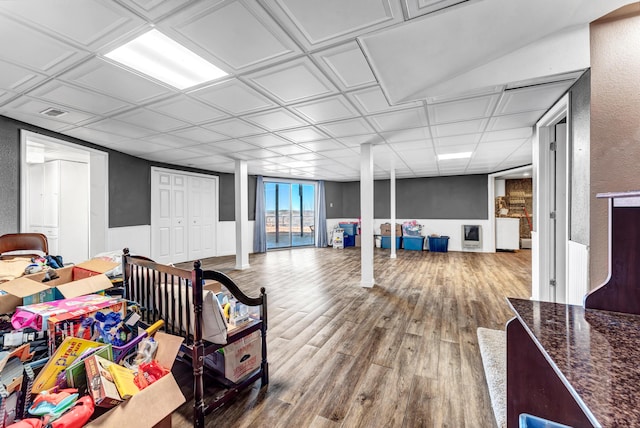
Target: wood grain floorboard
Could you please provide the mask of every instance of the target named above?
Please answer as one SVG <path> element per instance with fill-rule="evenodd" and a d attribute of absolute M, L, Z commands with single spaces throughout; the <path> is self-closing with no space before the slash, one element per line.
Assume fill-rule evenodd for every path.
<path fill-rule="evenodd" d="M 231 402 L 207 416 L 206 427 L 312 427 L 316 428 L 359 427 L 495 427 L 476 336 L 477 327 L 502 329 L 512 316 L 505 297 L 530 298 L 531 262 L 529 250 L 511 253 L 501 252 L 493 254 L 462 252 L 437 253 L 398 250 L 397 259 L 390 259 L 388 250 L 374 249 L 376 286 L 368 290 L 359 286 L 360 254 L 359 248 L 333 249 L 302 248 L 250 255 L 250 269 L 236 271 L 234 256 L 205 259 L 202 267 L 226 272 L 249 296 L 257 296 L 261 286 L 268 292 L 269 327 L 267 339 L 271 383 L 263 389 L 258 382 Z M 175 428 L 191 426 L 192 401 L 190 368 L 177 362 L 174 372 L 188 401 L 171 417 Z M 214 394 L 218 389 L 205 377 L 207 393 Z M 178 265 L 190 269 L 192 263 Z"/>

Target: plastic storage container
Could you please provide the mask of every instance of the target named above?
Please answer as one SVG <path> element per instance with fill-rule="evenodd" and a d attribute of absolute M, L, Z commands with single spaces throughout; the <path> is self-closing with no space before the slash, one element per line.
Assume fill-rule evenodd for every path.
<path fill-rule="evenodd" d="M 352 236 L 357 234 L 357 223 L 339 223 L 339 227 L 343 229 L 345 234 L 347 235 L 351 235 Z"/>
<path fill-rule="evenodd" d="M 569 426 L 551 421 L 527 414 L 520 414 L 519 421 L 519 428 L 571 428 Z"/>
<path fill-rule="evenodd" d="M 403 236 L 402 242 L 404 250 L 413 250 L 422 251 L 424 246 L 424 236 Z"/>
<path fill-rule="evenodd" d="M 343 239 L 344 245 L 344 247 L 351 247 L 355 246 L 355 236 L 353 235 L 349 235 L 345 234 Z"/>
<path fill-rule="evenodd" d="M 448 252 L 448 242 L 449 238 L 448 236 L 434 237 L 428 236 L 428 245 L 429 251 L 434 252 Z"/>
<path fill-rule="evenodd" d="M 382 248 L 389 249 L 391 248 L 391 237 L 389 236 L 382 236 L 382 243 L 381 241 Z M 401 248 L 402 238 L 400 237 L 396 237 L 396 249 L 400 249 Z"/>

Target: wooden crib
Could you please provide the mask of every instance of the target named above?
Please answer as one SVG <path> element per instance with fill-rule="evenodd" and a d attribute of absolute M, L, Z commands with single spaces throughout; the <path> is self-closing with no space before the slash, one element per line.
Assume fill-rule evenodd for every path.
<path fill-rule="evenodd" d="M 205 415 L 220 407 L 242 390 L 260 379 L 262 387 L 268 384 L 268 369 L 266 339 L 267 323 L 267 298 L 264 287 L 260 289 L 260 296 L 255 298 L 249 297 L 242 292 L 235 282 L 222 272 L 201 269 L 201 263 L 197 260 L 192 271 L 157 263 L 145 257 L 131 255 L 128 249 L 124 249 L 123 258 L 123 285 L 125 297 L 139 305 L 142 319 L 145 324 L 151 324 L 161 319 L 165 322 L 165 327 L 168 333 L 184 337 L 183 350 L 185 358 L 192 365 L 193 373 L 194 412 L 193 417 L 194 426 L 203 428 Z M 204 319 L 203 314 L 203 285 L 206 280 L 219 282 L 238 301 L 258 311 L 248 322 L 228 331 L 227 344 L 233 343 L 255 332 L 260 330 L 261 342 L 261 362 L 259 368 L 236 384 L 225 380 L 225 392 L 211 400 L 205 400 L 203 382 L 206 356 L 224 347 L 224 344 L 216 344 L 203 340 Z M 213 373 L 214 377 L 222 378 L 224 374 Z"/>

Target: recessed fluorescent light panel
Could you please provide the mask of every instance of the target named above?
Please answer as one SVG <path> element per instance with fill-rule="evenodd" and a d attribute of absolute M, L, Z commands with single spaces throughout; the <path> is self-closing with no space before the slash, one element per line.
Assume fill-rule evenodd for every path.
<path fill-rule="evenodd" d="M 184 89 L 228 75 L 227 73 L 217 67 L 160 32 L 153 29 L 120 47 L 106 54 L 106 57 L 179 89 Z"/>
<path fill-rule="evenodd" d="M 439 154 L 438 156 L 438 160 L 444 160 L 459 159 L 470 158 L 472 154 L 472 152 L 461 152 L 459 153 Z"/>

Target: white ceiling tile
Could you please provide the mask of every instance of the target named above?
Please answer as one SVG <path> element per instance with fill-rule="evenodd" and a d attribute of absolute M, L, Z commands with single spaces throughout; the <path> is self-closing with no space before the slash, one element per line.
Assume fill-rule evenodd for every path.
<path fill-rule="evenodd" d="M 49 119 L 45 117 L 36 116 L 28 114 L 13 110 L 4 112 L 2 114 L 13 119 L 38 126 L 47 129 L 54 131 L 60 132 L 69 126 L 68 124 Z"/>
<path fill-rule="evenodd" d="M 189 126 L 189 124 L 180 120 L 176 119 L 154 111 L 143 108 L 138 108 L 115 116 L 116 119 L 124 121 L 134 125 L 137 125 L 160 132 L 164 132 Z"/>
<path fill-rule="evenodd" d="M 403 142 L 395 143 L 388 143 L 396 152 L 401 153 L 405 152 L 405 151 L 429 149 L 433 147 L 433 143 L 429 140 L 424 140 L 420 141 Z"/>
<path fill-rule="evenodd" d="M 360 111 L 364 114 L 371 114 L 385 112 L 391 110 L 403 109 L 413 107 L 418 107 L 422 106 L 422 102 L 416 101 L 399 104 L 392 106 L 389 103 L 382 90 L 378 85 L 373 87 L 351 92 L 348 95 L 354 102 Z"/>
<path fill-rule="evenodd" d="M 530 111 L 545 109 L 554 104 L 569 88 L 573 84 L 573 80 L 565 80 L 560 82 L 510 89 L 505 91 L 496 110 L 496 114 L 500 115 Z"/>
<path fill-rule="evenodd" d="M 149 105 L 146 108 L 157 111 L 193 124 L 198 124 L 224 118 L 226 114 L 208 105 L 184 95 L 182 95 Z"/>
<path fill-rule="evenodd" d="M 460 135 L 448 137 L 440 137 L 434 138 L 434 145 L 440 147 L 452 146 L 461 145 L 470 145 L 468 144 L 476 145 L 480 140 L 482 134 L 467 134 L 463 135 Z"/>
<path fill-rule="evenodd" d="M 213 171 L 226 172 L 233 172 L 234 168 L 234 163 L 232 159 L 221 155 L 212 155 L 208 156 L 203 156 L 189 159 L 185 164 L 188 166 L 201 168 L 206 169 Z"/>
<path fill-rule="evenodd" d="M 278 136 L 271 134 L 263 134 L 261 135 L 251 136 L 247 137 L 243 137 L 241 140 L 260 147 L 266 148 L 285 145 L 290 143 L 289 141 Z"/>
<path fill-rule="evenodd" d="M 249 150 L 257 148 L 251 144 L 238 140 L 234 139 L 232 140 L 228 140 L 210 143 L 209 145 L 215 148 L 220 149 L 221 152 L 225 153 L 229 153 Z"/>
<path fill-rule="evenodd" d="M 296 154 L 309 153 L 309 150 L 307 148 L 294 144 L 291 144 L 283 146 L 275 147 L 271 147 L 268 149 L 281 155 L 289 155 Z"/>
<path fill-rule="evenodd" d="M 432 134 L 434 138 L 468 134 L 480 133 L 484 131 L 487 125 L 488 119 L 479 119 L 477 120 L 472 120 L 461 122 L 437 125 L 431 127 Z"/>
<path fill-rule="evenodd" d="M 290 155 L 290 157 L 297 160 L 306 161 L 312 161 L 320 159 L 324 159 L 326 158 L 322 155 L 318 153 L 303 153 L 299 154 L 296 154 Z"/>
<path fill-rule="evenodd" d="M 194 141 L 202 143 L 206 143 L 228 139 L 228 137 L 224 135 L 208 130 L 198 127 L 193 127 L 182 130 L 174 131 L 173 130 L 172 134 L 178 137 L 185 138 Z"/>
<path fill-rule="evenodd" d="M 328 73 L 334 77 L 341 89 L 349 89 L 369 84 L 375 83 L 376 79 L 364 55 L 356 42 L 349 42 L 342 45 L 330 48 L 317 53 L 313 55 Z"/>
<path fill-rule="evenodd" d="M 236 71 L 275 61 L 281 61 L 300 52 L 296 45 L 262 8 L 255 2 L 234 1 L 236 2 L 201 2 L 195 7 L 190 8 L 160 25 L 169 26 L 191 42 L 207 52 Z"/>
<path fill-rule="evenodd" d="M 320 152 L 328 150 L 343 149 L 345 146 L 339 142 L 331 139 L 326 140 L 316 141 L 311 142 L 307 142 L 300 144 L 300 145 L 309 149 L 315 152 Z"/>
<path fill-rule="evenodd" d="M 241 154 L 245 155 L 247 159 L 266 159 L 276 157 L 280 155 L 276 153 L 266 149 L 253 149 L 255 150 L 250 150 L 245 152 L 237 153 L 235 154 Z"/>
<path fill-rule="evenodd" d="M 429 114 L 429 120 L 432 125 L 453 122 L 457 122 L 481 118 L 485 118 L 491 115 L 499 98 L 498 95 L 491 95 L 436 104 L 431 104 L 426 107 Z"/>
<path fill-rule="evenodd" d="M 56 73 L 89 56 L 88 52 L 81 51 L 67 44 L 42 34 L 11 19 L 0 15 L 0 39 L 11 42 L 0 43 L 0 57 L 17 65 L 23 66 L 48 75 Z M 0 2 L 6 5 L 7 2 Z"/>
<path fill-rule="evenodd" d="M 337 139 L 340 142 L 346 146 L 351 147 L 357 147 L 363 144 L 367 143 L 376 144 L 384 142 L 383 138 L 376 134 L 366 134 L 362 135 L 358 135 L 341 137 Z"/>
<path fill-rule="evenodd" d="M 434 147 L 437 153 L 450 153 L 469 152 L 473 152 L 477 145 L 476 143 L 460 144 L 455 145 L 451 145 L 439 144 L 434 142 Z"/>
<path fill-rule="evenodd" d="M 318 125 L 318 127 L 326 132 L 333 137 L 338 138 L 360 135 L 370 135 L 376 131 L 362 118 L 354 118 L 356 119 L 351 119 L 334 122 L 326 123 Z"/>
<path fill-rule="evenodd" d="M 248 77 L 251 81 L 284 103 L 291 103 L 334 93 L 335 89 L 333 85 L 308 58 L 304 57 L 249 75 Z"/>
<path fill-rule="evenodd" d="M 96 0 L 58 0 L 44 2 L 26 1 L 0 2 L 1 7 L 13 16 L 18 16 L 23 20 L 32 24 L 38 28 L 46 30 L 77 44 L 96 49 L 103 45 L 144 25 L 144 21 L 116 3 Z"/>
<path fill-rule="evenodd" d="M 481 139 L 482 142 L 497 141 L 515 139 L 522 138 L 526 138 L 530 137 L 533 133 L 533 127 L 525 127 L 523 128 L 518 128 L 508 129 L 501 131 L 493 131 L 484 133 Z"/>
<path fill-rule="evenodd" d="M 120 2 L 133 9 L 137 12 L 151 21 L 157 21 L 159 18 L 168 14 L 174 10 L 188 4 L 191 0 L 119 0 Z"/>
<path fill-rule="evenodd" d="M 535 111 L 515 114 L 502 116 L 495 116 L 491 118 L 487 127 L 487 131 L 495 131 L 515 128 L 532 127 L 546 111 L 544 110 Z"/>
<path fill-rule="evenodd" d="M 155 152 L 144 156 L 147 159 L 157 161 L 170 163 L 181 160 L 196 158 L 200 157 L 201 153 L 197 151 L 190 148 L 184 148 L 180 149 L 173 149 L 162 151 Z"/>
<path fill-rule="evenodd" d="M 298 127 L 308 126 L 310 124 L 287 110 L 282 108 L 278 109 L 250 115 L 243 117 L 247 120 L 257 124 L 270 131 L 274 131 Z"/>
<path fill-rule="evenodd" d="M 317 47 L 329 43 L 335 43 L 355 36 L 362 33 L 371 31 L 401 22 L 403 17 L 399 2 L 386 0 L 355 0 L 347 2 L 339 0 L 327 0 L 320 2 L 308 2 L 297 0 L 266 0 L 265 4 L 276 16 L 283 20 L 288 29 L 292 32 L 308 47 Z"/>
<path fill-rule="evenodd" d="M 148 129 L 139 127 L 122 121 L 111 119 L 105 119 L 103 120 L 86 125 L 86 127 L 92 129 L 126 137 L 132 139 L 136 139 L 152 135 L 154 132 Z"/>
<path fill-rule="evenodd" d="M 131 106 L 131 105 L 106 95 L 96 93 L 89 90 L 80 88 L 61 82 L 55 81 L 51 81 L 31 92 L 32 95 L 42 99 L 97 115 L 104 115 L 115 112 Z"/>
<path fill-rule="evenodd" d="M 276 106 L 273 102 L 245 84 L 236 79 L 231 80 L 193 91 L 189 94 L 194 97 L 234 115 L 252 112 Z"/>
<path fill-rule="evenodd" d="M 22 67 L 0 60 L 0 88 L 4 88 L 10 90 L 18 92 L 27 90 L 45 80 L 45 76 Z"/>
<path fill-rule="evenodd" d="M 312 141 L 328 139 L 327 135 L 326 135 L 312 127 L 308 127 L 306 128 L 301 128 L 292 130 L 282 131 L 276 133 L 281 136 L 297 143 L 302 143 Z"/>
<path fill-rule="evenodd" d="M 138 156 L 139 155 L 161 151 L 167 150 L 169 147 L 145 140 L 139 139 L 134 140 L 126 140 L 109 145 L 112 149 L 125 152 L 131 154 Z"/>
<path fill-rule="evenodd" d="M 111 143 L 116 143 L 124 140 L 128 138 L 118 135 L 117 135 L 85 127 L 80 127 L 72 129 L 62 132 L 66 135 L 72 136 L 83 140 L 92 143 L 96 144 L 107 145 Z"/>
<path fill-rule="evenodd" d="M 31 115 L 37 116 L 41 115 L 41 118 L 71 124 L 78 124 L 89 120 L 95 117 L 91 115 L 56 105 L 56 104 L 35 99 L 31 99 L 26 97 L 22 97 L 11 102 L 2 108 L 2 110 L 9 111 L 15 111 Z M 55 117 L 50 117 L 40 114 L 48 108 L 53 108 L 67 112 L 65 114 Z"/>
<path fill-rule="evenodd" d="M 186 147 L 198 144 L 192 140 L 177 137 L 173 135 L 167 134 L 159 134 L 153 136 L 147 137 L 144 139 L 151 142 L 155 142 L 161 145 L 174 148 Z"/>
<path fill-rule="evenodd" d="M 307 102 L 291 106 L 292 109 L 306 118 L 312 123 L 318 123 L 338 120 L 357 116 L 358 112 L 350 104 L 343 95 L 336 96 Z"/>
<path fill-rule="evenodd" d="M 403 130 L 397 130 L 389 132 L 385 132 L 381 133 L 384 139 L 389 143 L 403 142 L 412 141 L 420 141 L 431 140 L 431 135 L 430 131 L 428 127 L 424 127 L 420 128 L 416 128 Z"/>
<path fill-rule="evenodd" d="M 409 128 L 417 128 L 426 126 L 428 124 L 424 108 L 414 108 L 410 109 L 401 110 L 370 116 L 369 118 L 378 131 L 385 132 L 383 131 L 403 130 Z"/>
<path fill-rule="evenodd" d="M 359 155 L 352 150 L 347 148 L 342 149 L 325 151 L 321 154 L 327 158 L 335 160 L 347 158 L 351 158 L 355 157 L 359 159 Z M 355 167 L 359 167 L 359 163 L 358 165 L 354 165 Z"/>
<path fill-rule="evenodd" d="M 409 19 L 412 19 L 422 15 L 424 15 L 458 4 L 466 2 L 468 0 L 406 0 L 406 6 L 407 12 Z"/>
<path fill-rule="evenodd" d="M 443 94 L 433 96 L 429 96 L 425 99 L 428 104 L 439 103 L 458 100 L 486 95 L 495 94 L 500 94 L 505 89 L 505 85 L 497 85 L 493 86 L 483 87 L 477 89 L 469 90 L 461 92 L 450 92 Z"/>
<path fill-rule="evenodd" d="M 229 137 L 236 138 L 259 134 L 264 133 L 264 129 L 263 129 L 237 118 L 232 118 L 204 125 L 203 127 L 218 133 L 225 135 Z"/>
<path fill-rule="evenodd" d="M 115 65 L 105 60 L 94 58 L 62 76 L 61 79 L 102 93 L 108 95 L 116 97 L 135 104 L 141 104 L 162 96 L 165 96 L 173 92 L 169 89 L 146 78 Z"/>

